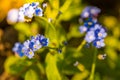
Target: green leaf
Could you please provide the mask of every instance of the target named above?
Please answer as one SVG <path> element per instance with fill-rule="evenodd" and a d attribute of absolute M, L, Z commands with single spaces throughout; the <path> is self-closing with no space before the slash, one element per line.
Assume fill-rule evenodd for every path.
<path fill-rule="evenodd" d="M 88 78 L 89 72 L 86 70 L 80 73 L 75 74 L 72 78 L 71 80 L 86 80 L 87 76 Z"/>
<path fill-rule="evenodd" d="M 61 77 L 58 70 L 56 63 L 57 59 L 56 61 L 56 56 L 51 54 L 52 53 L 48 53 L 46 57 L 46 72 L 48 80 L 61 80 Z"/>
<path fill-rule="evenodd" d="M 25 76 L 25 80 L 39 80 L 39 76 L 35 70 L 31 69 L 27 71 Z"/>
<path fill-rule="evenodd" d="M 66 33 L 62 26 L 61 25 L 57 25 L 57 36 L 59 44 L 63 45 L 63 42 L 68 40 L 67 39 Z"/>
<path fill-rule="evenodd" d="M 65 65 L 63 68 L 62 73 L 68 75 L 72 75 L 76 73 L 79 73 L 81 71 L 79 69 L 72 64 L 73 65 Z M 63 65 L 64 65 L 64 64 L 63 63 Z M 62 66 L 62 65 L 61 64 L 61 66 Z"/>
<path fill-rule="evenodd" d="M 37 64 L 38 69 L 39 67 L 40 73 L 44 75 L 45 74 L 45 70 L 43 65 L 39 62 L 38 64 L 37 62 Z"/>
<path fill-rule="evenodd" d="M 99 73 L 96 73 L 95 76 L 95 80 L 101 80 L 101 78 L 99 77 L 101 77 Z"/>
<path fill-rule="evenodd" d="M 68 21 L 69 20 L 72 18 L 77 16 L 80 15 L 80 14 L 82 10 L 83 9 L 78 6 L 70 6 L 68 10 L 67 10 L 60 16 L 60 20 Z"/>
<path fill-rule="evenodd" d="M 24 57 L 22 58 L 20 58 L 13 56 L 9 57 L 8 57 L 5 62 L 4 67 L 5 67 L 5 71 L 6 71 L 11 74 L 18 75 L 20 73 L 22 73 L 20 72 L 26 68 L 24 67 L 26 67 L 32 64 L 30 61 L 26 61 Z"/>
<path fill-rule="evenodd" d="M 26 23 L 18 23 L 13 27 L 17 30 L 19 30 L 17 31 L 27 36 L 31 36 L 32 32 L 31 34 L 30 26 Z"/>
<path fill-rule="evenodd" d="M 59 0 L 49 0 L 50 4 L 51 4 L 52 8 L 57 9 L 59 9 Z"/>
<path fill-rule="evenodd" d="M 70 29 L 68 30 L 70 30 L 68 34 L 67 35 L 68 40 L 69 39 L 73 37 L 80 37 L 84 34 L 80 34 L 79 27 L 78 29 L 79 25 L 71 24 Z"/>
<path fill-rule="evenodd" d="M 51 42 L 56 42 L 57 40 L 57 38 L 56 33 L 57 35 L 55 28 L 52 24 L 48 24 L 48 26 L 46 26 L 46 30 L 45 33 L 46 37 L 48 37 L 49 38 Z"/>
<path fill-rule="evenodd" d="M 76 73 L 79 73 L 80 71 L 76 66 L 75 68 L 74 64 L 78 59 L 79 58 L 81 57 L 79 56 L 83 56 L 78 52 L 76 52 L 76 49 L 71 48 L 67 48 L 65 52 L 61 54 L 62 56 L 63 54 L 64 58 L 56 58 L 59 59 L 57 63 L 59 69 L 61 73 L 65 74 L 66 75 L 72 75 Z"/>
<path fill-rule="evenodd" d="M 60 9 L 60 11 L 65 12 L 69 7 L 72 2 L 72 0 L 66 0 L 63 5 Z"/>

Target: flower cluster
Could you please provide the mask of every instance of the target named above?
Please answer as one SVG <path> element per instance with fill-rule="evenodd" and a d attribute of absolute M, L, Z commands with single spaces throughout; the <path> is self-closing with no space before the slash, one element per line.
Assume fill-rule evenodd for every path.
<path fill-rule="evenodd" d="M 19 22 L 32 21 L 30 20 L 34 17 L 32 16 L 42 16 L 43 15 L 43 11 L 41 7 L 39 7 L 39 2 L 34 2 L 32 3 L 27 3 L 23 5 L 23 6 L 18 9 L 13 9 L 8 12 L 7 20 L 9 24 L 9 22 L 10 22 L 14 23 Z"/>
<path fill-rule="evenodd" d="M 99 23 L 97 20 L 97 17 L 100 12 L 100 9 L 96 7 L 90 6 L 88 7 L 86 7 L 83 11 L 81 15 L 81 19 L 82 18 L 84 22 L 82 26 L 79 27 L 80 32 L 82 33 L 86 32 L 86 34 L 85 39 L 88 44 L 93 43 L 91 44 L 97 48 L 100 48 L 105 46 L 104 41 L 104 39 L 107 35 L 105 28 L 101 25 Z"/>
<path fill-rule="evenodd" d="M 13 51 L 19 55 L 21 57 L 25 55 L 26 56 L 29 58 L 32 58 L 34 56 L 34 52 L 41 48 L 42 47 L 48 46 L 49 39 L 44 37 L 45 36 L 39 34 L 35 36 L 30 37 L 32 38 L 31 39 L 26 41 L 22 44 L 18 42 L 18 44 L 17 42 L 13 48 Z"/>
<path fill-rule="evenodd" d="M 37 2 L 32 2 L 34 3 L 29 4 L 31 3 L 27 3 L 22 6 L 19 10 L 18 17 L 18 21 L 24 21 L 25 19 L 29 19 L 30 17 L 30 19 L 34 16 L 32 15 L 38 16 L 42 16 L 43 14 L 43 10 L 39 7 L 39 3 Z"/>

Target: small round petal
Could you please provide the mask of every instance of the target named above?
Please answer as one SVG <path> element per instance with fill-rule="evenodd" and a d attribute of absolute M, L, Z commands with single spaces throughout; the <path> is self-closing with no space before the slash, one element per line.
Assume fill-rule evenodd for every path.
<path fill-rule="evenodd" d="M 100 9 L 96 7 L 92 7 L 90 11 L 91 14 L 95 16 L 96 16 L 102 11 Z"/>
<path fill-rule="evenodd" d="M 31 58 L 34 56 L 34 52 L 30 49 L 28 52 L 28 56 L 27 54 L 28 58 L 32 59 Z"/>
<path fill-rule="evenodd" d="M 90 17 L 90 7 L 86 7 L 81 14 L 82 19 L 83 18 L 87 18 Z"/>
<path fill-rule="evenodd" d="M 95 27 L 90 29 L 95 32 L 95 35 L 97 39 L 102 39 L 106 37 L 107 35 L 106 31 L 105 30 L 101 25 L 97 24 L 94 26 Z"/>
<path fill-rule="evenodd" d="M 30 41 L 30 46 L 29 44 L 30 48 L 34 51 L 36 51 L 42 47 L 41 43 L 39 42 L 40 41 L 35 38 L 37 37 L 33 37 Z"/>
<path fill-rule="evenodd" d="M 25 47 L 25 46 L 22 48 L 22 53 L 23 51 L 24 55 L 31 59 L 34 55 L 34 52 L 30 49 Z"/>
<path fill-rule="evenodd" d="M 12 50 L 20 56 L 20 57 L 24 56 L 24 52 L 23 54 L 22 49 L 23 45 L 20 43 L 15 43 L 15 45 Z"/>
<path fill-rule="evenodd" d="M 39 40 L 40 44 L 43 46 L 48 46 L 49 40 L 50 39 L 46 38 L 42 35 L 38 35 L 37 34 L 36 39 Z"/>
<path fill-rule="evenodd" d="M 29 47 L 30 43 L 30 40 L 28 40 L 23 43 L 23 45 L 27 48 L 31 48 Z"/>
<path fill-rule="evenodd" d="M 90 13 L 86 11 L 82 13 L 81 16 L 83 18 L 88 18 L 90 15 Z"/>
<path fill-rule="evenodd" d="M 95 36 L 94 31 L 88 31 L 85 37 L 85 40 L 89 43 L 90 43 L 96 39 Z"/>
<path fill-rule="evenodd" d="M 30 6 L 26 8 L 25 9 L 24 15 L 30 18 L 32 18 L 35 11 L 33 7 L 31 6 Z"/>
<path fill-rule="evenodd" d="M 41 45 L 44 46 L 48 46 L 49 39 L 45 38 L 44 38 L 40 40 Z"/>
<path fill-rule="evenodd" d="M 104 31 L 99 30 L 101 31 L 98 33 L 98 39 L 101 39 L 106 37 L 107 35 L 108 34 Z"/>
<path fill-rule="evenodd" d="M 15 43 L 14 47 L 13 47 L 12 51 L 17 52 L 17 50 L 18 50 L 20 45 L 22 44 L 18 43 Z"/>
<path fill-rule="evenodd" d="M 39 7 L 35 9 L 35 15 L 38 16 L 43 16 L 43 10 Z"/>
<path fill-rule="evenodd" d="M 20 22 L 24 22 L 25 20 L 24 16 L 25 18 L 25 16 L 23 11 L 19 11 L 18 16 L 18 21 Z"/>
<path fill-rule="evenodd" d="M 87 7 L 83 10 L 83 11 L 81 15 L 82 18 L 94 17 L 98 17 L 96 16 L 102 11 L 98 8 L 93 6 L 89 6 Z"/>
<path fill-rule="evenodd" d="M 32 4 L 31 2 L 31 6 L 34 8 L 37 8 L 39 6 L 39 2 L 34 2 Z"/>
<path fill-rule="evenodd" d="M 87 31 L 87 27 L 83 26 L 80 26 L 79 29 L 80 32 L 83 33 Z"/>
<path fill-rule="evenodd" d="M 35 51 L 41 48 L 42 46 L 38 40 L 34 43 L 33 50 L 34 51 Z"/>
<path fill-rule="evenodd" d="M 105 46 L 104 41 L 103 39 L 98 39 L 94 41 L 93 42 L 93 46 L 97 47 L 95 48 L 100 48 Z"/>

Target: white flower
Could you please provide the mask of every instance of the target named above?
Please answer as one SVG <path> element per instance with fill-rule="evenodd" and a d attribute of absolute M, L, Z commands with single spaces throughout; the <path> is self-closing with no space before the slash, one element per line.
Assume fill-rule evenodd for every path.
<path fill-rule="evenodd" d="M 13 24 L 17 22 L 18 18 L 18 9 L 11 9 L 8 13 L 7 17 L 7 21 L 9 24 Z"/>

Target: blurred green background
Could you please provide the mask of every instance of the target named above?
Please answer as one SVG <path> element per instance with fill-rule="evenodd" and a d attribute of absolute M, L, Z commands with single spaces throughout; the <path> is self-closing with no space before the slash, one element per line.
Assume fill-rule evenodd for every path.
<path fill-rule="evenodd" d="M 101 9 L 101 13 L 99 15 L 98 20 L 107 30 L 108 35 L 105 39 L 105 44 L 107 45 L 103 48 L 98 50 L 98 52 L 97 57 L 98 55 L 95 74 L 95 80 L 119 80 L 120 78 L 120 0 L 0 0 L 0 80 L 87 80 L 90 74 L 91 66 L 93 58 L 93 55 L 94 51 L 92 47 L 88 48 L 84 46 L 83 47 L 81 51 L 77 51 L 77 48 L 81 43 L 84 38 L 84 34 L 80 34 L 79 30 L 78 29 L 80 25 L 81 25 L 79 21 L 80 15 L 83 9 L 87 6 L 95 6 Z M 62 48 L 62 53 L 60 54 L 53 50 L 51 50 L 44 48 L 41 49 L 34 54 L 36 54 L 33 59 L 29 59 L 25 57 L 20 58 L 19 56 L 15 55 L 16 54 L 12 52 L 12 46 L 13 48 L 15 42 L 23 42 L 33 35 L 37 35 L 38 33 L 43 34 L 47 37 L 50 38 L 50 42 L 49 46 L 52 47 L 57 47 L 61 45 L 63 41 L 67 41 L 68 45 Z M 38 1 L 42 5 L 43 3 L 47 3 L 47 6 L 44 12 L 44 18 L 42 17 L 40 18 L 36 17 L 32 19 L 32 22 L 24 23 L 18 23 L 11 25 L 7 23 L 6 19 L 7 13 L 10 9 L 14 8 L 18 8 L 22 6 L 24 4 L 30 2 L 35 2 L 33 1 Z M 100 56 L 104 54 L 108 55 L 105 57 L 104 61 Z M 47 20 L 52 18 L 52 22 L 50 24 Z M 62 12 L 59 16 L 58 14 L 60 10 Z"/>

